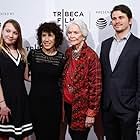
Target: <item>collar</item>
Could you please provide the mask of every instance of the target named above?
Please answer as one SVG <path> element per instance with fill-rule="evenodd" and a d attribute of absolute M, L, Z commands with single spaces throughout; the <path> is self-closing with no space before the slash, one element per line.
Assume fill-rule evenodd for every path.
<path fill-rule="evenodd" d="M 84 40 L 84 43 L 81 49 L 82 51 L 83 49 L 88 47 L 86 42 Z M 75 46 L 72 46 L 73 51 L 75 48 Z"/>
<path fill-rule="evenodd" d="M 115 41 L 127 40 L 128 40 L 131 34 L 131 32 L 128 32 L 123 38 L 119 40 L 119 38 L 118 40 L 116 33 L 113 37 L 113 39 L 117 40 Z"/>

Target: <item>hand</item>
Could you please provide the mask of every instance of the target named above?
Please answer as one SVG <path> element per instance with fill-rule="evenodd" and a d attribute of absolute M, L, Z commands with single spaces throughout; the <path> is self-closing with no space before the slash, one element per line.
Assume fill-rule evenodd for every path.
<path fill-rule="evenodd" d="M 9 122 L 9 116 L 7 115 L 11 114 L 11 110 L 6 106 L 5 102 L 4 102 L 0 104 L 0 120 L 3 124 L 6 120 L 6 122 Z"/>
<path fill-rule="evenodd" d="M 87 116 L 85 122 L 85 126 L 86 128 L 91 127 L 92 127 L 95 121 L 95 119 L 96 118 Z"/>

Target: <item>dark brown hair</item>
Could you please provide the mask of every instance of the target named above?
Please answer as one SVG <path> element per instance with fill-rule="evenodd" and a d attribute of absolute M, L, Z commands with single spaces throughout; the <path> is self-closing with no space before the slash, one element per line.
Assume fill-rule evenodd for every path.
<path fill-rule="evenodd" d="M 55 35 L 55 46 L 56 48 L 60 46 L 58 45 L 61 45 L 63 40 L 63 34 L 61 28 L 58 26 L 60 25 L 58 25 L 54 22 L 47 22 L 40 24 L 39 28 L 37 30 L 37 36 L 38 44 L 41 48 L 42 39 L 41 38 L 43 32 L 52 33 Z"/>

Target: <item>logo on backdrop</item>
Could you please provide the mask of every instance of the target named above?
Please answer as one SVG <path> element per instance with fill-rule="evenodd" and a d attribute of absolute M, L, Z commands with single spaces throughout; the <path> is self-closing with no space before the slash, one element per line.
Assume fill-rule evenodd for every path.
<path fill-rule="evenodd" d="M 14 12 L 6 12 L 0 11 L 0 18 L 4 16 L 13 16 L 14 14 Z M 2 22 L 0 20 L 0 28 L 2 26 Z"/>
<path fill-rule="evenodd" d="M 57 24 L 60 25 L 63 30 L 65 30 L 66 27 L 68 23 L 76 19 L 77 18 L 84 18 L 86 14 L 86 13 L 82 11 L 78 11 L 74 10 L 75 11 L 62 9 L 58 11 L 55 11 L 54 10 L 53 15 L 56 19 Z"/>
<path fill-rule="evenodd" d="M 105 28 L 107 24 L 107 20 L 103 18 L 99 18 L 96 22 L 96 26 L 100 29 L 104 29 Z"/>
<path fill-rule="evenodd" d="M 14 12 L 4 12 L 0 11 L 0 16 L 10 16 L 14 15 Z"/>
<path fill-rule="evenodd" d="M 27 52 L 28 52 L 32 49 L 39 49 L 40 48 L 37 44 L 37 42 L 35 42 L 32 46 L 29 41 L 25 39 L 23 39 L 23 43 L 25 48 L 26 48 Z"/>
<path fill-rule="evenodd" d="M 102 30 L 103 29 L 108 25 L 110 26 L 111 25 L 111 21 L 109 19 L 108 21 L 106 17 L 109 17 L 110 15 L 110 11 L 105 11 L 99 10 L 95 12 L 98 18 L 96 22 L 96 26 L 99 27 L 97 28 Z"/>

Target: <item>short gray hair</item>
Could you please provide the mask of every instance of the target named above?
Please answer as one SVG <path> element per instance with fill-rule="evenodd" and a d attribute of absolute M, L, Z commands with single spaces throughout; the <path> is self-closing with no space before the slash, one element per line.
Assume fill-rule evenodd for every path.
<path fill-rule="evenodd" d="M 86 22 L 81 21 L 83 20 L 77 19 L 73 21 L 71 21 L 67 26 L 66 33 L 67 35 L 69 27 L 73 24 L 78 25 L 78 26 L 80 29 L 80 30 L 85 38 L 88 36 L 88 29 L 86 24 L 84 23 Z"/>

